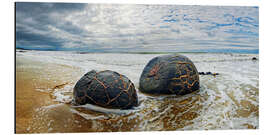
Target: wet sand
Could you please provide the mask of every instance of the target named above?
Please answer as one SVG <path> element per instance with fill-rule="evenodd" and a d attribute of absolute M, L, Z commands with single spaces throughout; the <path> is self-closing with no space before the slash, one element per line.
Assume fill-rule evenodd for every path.
<path fill-rule="evenodd" d="M 99 132 L 122 131 L 161 131 L 190 130 L 203 129 L 207 130 L 216 129 L 258 129 L 259 108 L 258 101 L 258 80 L 254 81 L 255 85 L 246 84 L 242 86 L 234 83 L 226 79 L 226 74 L 215 77 L 211 76 L 200 76 L 201 86 L 200 90 L 184 96 L 160 96 L 148 95 L 138 92 L 140 105 L 139 107 L 125 114 L 117 114 L 97 112 L 81 106 L 75 107 L 70 104 L 72 93 L 72 89 L 77 80 L 85 73 L 85 71 L 73 66 L 57 64 L 46 61 L 31 59 L 31 57 L 21 57 L 18 55 L 16 62 L 16 133 L 46 133 Z M 58 92 L 63 95 L 57 95 Z M 256 72 L 253 73 L 256 77 Z M 241 95 L 239 96 L 239 90 Z"/>
<path fill-rule="evenodd" d="M 118 131 L 140 131 L 141 129 L 138 123 L 139 121 L 143 122 L 143 119 L 136 115 L 133 119 L 128 117 L 135 114 L 126 115 L 119 117 L 111 118 L 107 117 L 101 119 L 98 117 L 104 114 L 82 108 L 70 109 L 71 104 L 66 104 L 53 101 L 54 98 L 51 92 L 37 91 L 38 90 L 49 89 L 49 91 L 53 91 L 55 89 L 61 89 L 67 84 L 66 80 L 74 80 L 67 83 L 74 82 L 81 77 L 70 74 L 76 72 L 80 75 L 79 70 L 68 66 L 56 65 L 34 61 L 27 59 L 17 59 L 16 67 L 16 133 L 44 133 L 87 132 L 95 132 Z M 183 112 L 192 107 L 197 100 L 199 100 L 198 94 L 195 98 L 189 97 L 178 103 L 177 100 L 165 99 L 165 103 L 157 105 L 164 112 L 158 112 L 155 110 L 150 111 L 148 110 L 154 108 L 153 103 L 155 101 L 148 100 L 150 106 L 142 110 L 143 113 L 147 113 L 145 121 L 148 123 L 148 130 L 156 130 L 159 125 L 160 121 L 164 121 L 164 126 L 157 129 L 162 130 L 173 130 L 192 123 L 180 120 L 191 120 L 197 117 L 197 113 L 190 111 L 177 118 L 172 118 L 169 113 L 176 115 L 180 112 Z M 170 112 L 166 112 L 166 109 L 169 104 L 182 105 L 188 104 L 189 103 L 191 104 L 183 108 L 178 108 L 175 106 L 171 106 L 174 111 Z M 82 114 L 90 115 L 97 118 L 93 121 L 82 116 Z M 180 125 L 174 127 L 172 126 L 175 121 Z M 57 69 L 56 71 L 52 70 L 48 70 L 51 68 Z M 193 109 L 199 109 L 200 105 Z M 158 119 L 160 115 L 163 119 Z M 97 121 L 100 125 L 97 125 Z"/>
<path fill-rule="evenodd" d="M 63 65 L 57 65 L 39 62 L 28 59 L 21 58 L 17 58 L 16 65 L 16 133 L 36 133 L 59 132 L 82 132 L 86 130 L 88 124 L 80 124 L 85 125 L 80 128 L 77 127 L 76 120 L 77 118 L 81 123 L 85 122 L 81 118 L 71 113 L 68 109 L 67 105 L 58 103 L 54 101 L 49 92 L 41 91 L 44 89 L 52 89 L 58 85 L 65 84 L 67 80 L 74 80 L 78 79 L 71 73 L 78 72 L 78 69 Z M 39 111 L 45 106 L 53 106 L 57 105 L 56 107 L 47 111 Z M 52 68 L 55 70 L 50 70 Z"/>

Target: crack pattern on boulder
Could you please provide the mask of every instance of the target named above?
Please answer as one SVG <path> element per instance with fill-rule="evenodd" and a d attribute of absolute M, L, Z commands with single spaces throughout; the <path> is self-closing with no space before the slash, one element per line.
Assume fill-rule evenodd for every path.
<path fill-rule="evenodd" d="M 108 108 L 123 109 L 128 109 L 138 105 L 138 99 L 136 91 L 133 83 L 125 76 L 113 71 L 108 70 L 97 72 L 93 70 L 84 75 L 75 85 L 73 94 L 75 99 L 75 103 L 80 105 L 87 104 L 87 103 L 97 105 Z"/>
<path fill-rule="evenodd" d="M 199 89 L 199 75 L 197 70 L 195 66 L 192 61 L 188 58 L 182 55 L 163 55 L 165 56 L 160 56 L 156 57 L 149 61 L 149 62 L 145 67 L 141 75 L 140 80 L 140 85 L 139 90 L 145 93 L 156 94 L 169 94 L 184 95 L 195 91 Z"/>

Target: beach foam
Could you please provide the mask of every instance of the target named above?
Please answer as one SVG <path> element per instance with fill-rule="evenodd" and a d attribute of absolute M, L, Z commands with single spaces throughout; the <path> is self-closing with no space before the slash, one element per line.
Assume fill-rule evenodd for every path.
<path fill-rule="evenodd" d="M 205 76 L 200 76 L 200 83 L 201 87 L 199 91 L 194 93 L 183 96 L 156 96 L 146 95 L 138 91 L 139 106 L 131 110 L 108 109 L 92 105 L 70 106 L 70 111 L 88 120 L 92 120 L 96 125 L 103 126 L 112 130 L 116 128 L 121 131 L 128 127 L 130 131 L 161 130 L 180 130 L 203 129 L 236 129 L 259 128 L 258 116 L 259 98 L 259 65 L 258 61 L 251 61 L 252 56 L 258 58 L 258 54 L 253 54 L 199 53 L 182 53 L 193 61 L 199 72 L 212 72 L 220 73 L 216 77 L 207 75 Z M 34 60 L 50 63 L 66 65 L 78 68 L 85 73 L 93 69 L 98 70 L 113 70 L 128 77 L 134 83 L 137 90 L 139 85 L 139 78 L 144 67 L 150 59 L 156 56 L 165 54 L 132 54 L 102 53 L 91 53 L 81 54 L 73 52 L 34 51 L 22 52 L 24 53 L 16 52 L 17 57 L 30 58 Z M 60 88 L 53 89 L 51 93 L 54 100 L 61 103 L 70 103 L 72 100 L 72 94 L 75 81 L 69 80 L 65 80 L 69 82 Z M 111 119 L 119 120 L 116 123 L 109 125 L 103 122 L 102 120 L 113 122 Z M 80 108 L 90 111 L 81 111 Z M 78 78 L 83 74 L 77 74 Z M 41 92 L 46 90 L 39 89 Z"/>

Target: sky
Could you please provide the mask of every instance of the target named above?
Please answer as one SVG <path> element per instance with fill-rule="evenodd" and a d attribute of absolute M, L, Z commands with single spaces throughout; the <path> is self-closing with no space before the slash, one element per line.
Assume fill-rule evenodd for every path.
<path fill-rule="evenodd" d="M 259 11 L 258 7 L 237 6 L 197 6 L 175 5 L 147 5 L 125 4 L 97 4 L 75 3 L 42 3 L 20 2 L 16 4 L 16 48 L 44 50 L 82 51 L 87 52 L 212 52 L 259 53 Z"/>

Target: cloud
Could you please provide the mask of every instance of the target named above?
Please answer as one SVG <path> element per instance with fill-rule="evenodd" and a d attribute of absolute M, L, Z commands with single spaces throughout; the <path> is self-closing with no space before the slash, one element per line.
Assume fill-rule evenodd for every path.
<path fill-rule="evenodd" d="M 104 50 L 109 51 L 185 51 L 208 49 L 223 49 L 228 47 L 238 49 L 234 45 L 240 46 L 246 49 L 258 49 L 258 8 L 250 7 L 231 7 L 209 6 L 191 6 L 169 5 L 127 5 L 105 4 L 53 3 L 44 3 L 18 2 L 16 5 L 16 46 L 33 49 L 73 50 L 96 51 L 100 51 Z"/>

